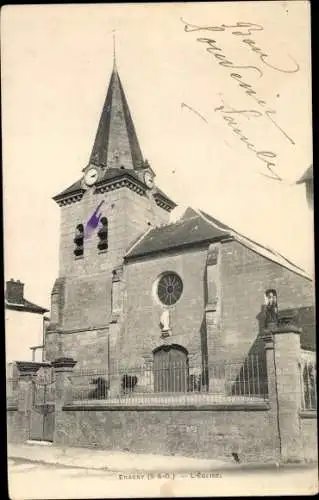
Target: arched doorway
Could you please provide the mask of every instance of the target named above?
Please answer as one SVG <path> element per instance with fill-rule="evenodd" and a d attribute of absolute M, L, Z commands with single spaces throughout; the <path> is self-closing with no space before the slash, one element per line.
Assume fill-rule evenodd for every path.
<path fill-rule="evenodd" d="M 186 349 L 178 345 L 173 344 L 171 345 L 158 347 L 153 351 L 154 359 L 153 369 L 154 371 L 154 392 L 186 392 L 188 385 L 188 353 Z"/>

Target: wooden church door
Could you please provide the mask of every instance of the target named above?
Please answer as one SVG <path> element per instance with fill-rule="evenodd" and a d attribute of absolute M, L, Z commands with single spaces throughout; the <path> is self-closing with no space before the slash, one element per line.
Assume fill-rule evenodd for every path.
<path fill-rule="evenodd" d="M 154 392 L 187 392 L 188 372 L 188 359 L 186 350 L 178 346 L 164 346 L 157 349 L 154 353 Z"/>

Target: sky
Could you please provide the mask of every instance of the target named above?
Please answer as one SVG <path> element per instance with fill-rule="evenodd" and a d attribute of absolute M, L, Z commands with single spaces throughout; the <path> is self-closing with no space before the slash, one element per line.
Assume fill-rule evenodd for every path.
<path fill-rule="evenodd" d="M 143 154 L 157 174 L 156 184 L 179 204 L 172 219 L 180 216 L 187 205 L 201 209 L 249 237 L 274 248 L 309 271 L 313 256 L 313 232 L 311 215 L 307 208 L 304 186 L 294 184 L 312 162 L 310 36 L 310 11 L 308 2 L 245 2 L 161 4 L 106 4 L 7 6 L 1 10 L 1 43 L 5 279 L 19 279 L 25 283 L 25 297 L 45 307 L 49 307 L 51 290 L 58 273 L 59 207 L 51 198 L 77 180 L 88 162 L 113 65 L 113 33 L 115 29 L 117 66 L 128 101 Z M 271 175 L 283 179 L 279 181 L 265 176 L 270 173 L 266 163 L 273 162 Z"/>

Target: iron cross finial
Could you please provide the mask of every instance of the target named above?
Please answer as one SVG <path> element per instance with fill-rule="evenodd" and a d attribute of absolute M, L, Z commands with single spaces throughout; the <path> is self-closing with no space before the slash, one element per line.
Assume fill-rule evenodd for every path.
<path fill-rule="evenodd" d="M 116 30 L 114 29 L 112 30 L 113 36 L 113 67 L 116 68 Z"/>

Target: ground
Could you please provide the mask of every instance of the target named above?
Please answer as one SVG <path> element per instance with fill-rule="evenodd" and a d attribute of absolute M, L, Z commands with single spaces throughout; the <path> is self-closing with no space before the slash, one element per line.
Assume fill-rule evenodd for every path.
<path fill-rule="evenodd" d="M 299 494 L 315 494 L 318 490 L 317 465 L 304 467 L 296 466 L 279 467 L 274 466 L 260 467 L 253 469 L 235 469 L 207 471 L 203 472 L 199 471 L 167 474 L 145 473 L 113 472 L 100 469 L 73 467 L 9 458 L 8 463 L 9 489 L 9 497 L 14 500 L 43 499 L 88 498 L 112 498 L 145 497 L 202 496 L 237 495 L 244 491 L 246 495 L 277 495 L 290 493 Z"/>
<path fill-rule="evenodd" d="M 100 491 L 101 496 L 105 496 L 107 485 L 110 479 L 117 480 L 117 473 L 93 469 L 88 469 L 74 468 L 57 465 L 27 461 L 23 459 L 9 459 L 8 464 L 9 496 L 12 499 L 43 498 L 75 498 L 80 494 L 84 497 L 88 498 L 92 495 L 92 491 Z M 81 485 L 79 492 L 79 480 Z"/>

